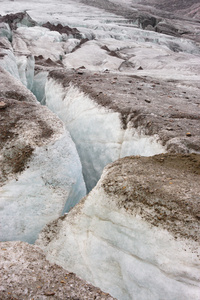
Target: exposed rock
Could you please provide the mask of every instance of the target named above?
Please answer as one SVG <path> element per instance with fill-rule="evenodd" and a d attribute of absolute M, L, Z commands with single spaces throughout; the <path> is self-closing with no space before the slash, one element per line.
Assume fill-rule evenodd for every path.
<path fill-rule="evenodd" d="M 100 180 L 91 193 L 63 218 L 46 226 L 36 244 L 43 249 L 51 262 L 55 262 L 105 290 L 118 299 L 152 300 L 157 299 L 175 300 L 180 299 L 199 299 L 200 287 L 199 282 L 199 249 L 200 237 L 199 233 L 200 225 L 199 215 L 200 209 L 200 189 L 199 185 L 200 173 L 200 155 L 170 155 L 166 154 L 148 158 L 136 157 L 128 157 L 117 161 L 106 167 Z"/>
<path fill-rule="evenodd" d="M 75 299 L 85 300 L 94 299 L 114 300 L 115 299 L 108 294 L 103 292 L 99 289 L 84 281 L 79 278 L 73 273 L 67 271 L 55 264 L 52 264 L 47 261 L 44 254 L 38 247 L 21 242 L 2 242 L 0 245 L 1 256 L 0 267 L 1 276 L 0 299 L 10 300 L 13 299 L 22 299 L 26 300 L 33 299 L 37 300 L 56 299 L 70 300 Z"/>
<path fill-rule="evenodd" d="M 42 25 L 42 26 L 47 28 L 51 30 L 52 31 L 57 31 L 61 34 L 66 34 L 67 36 L 71 35 L 75 38 L 81 39 L 81 35 L 79 31 L 75 28 L 71 28 L 68 26 L 63 26 L 62 24 L 58 24 L 56 25 L 52 24 L 49 22 L 46 23 Z"/>
<path fill-rule="evenodd" d="M 89 39 L 88 38 L 84 38 L 79 41 L 81 42 L 77 44 L 79 45 L 75 45 L 77 46 L 73 48 L 70 52 L 74 52 L 78 49 L 85 43 L 89 41 Z"/>
<path fill-rule="evenodd" d="M 56 62 L 50 59 L 51 58 L 46 59 L 41 55 L 37 56 L 35 56 L 35 63 L 37 66 L 36 70 L 40 68 L 45 67 L 45 70 L 59 68 L 61 64 L 61 61 L 58 61 Z"/>
<path fill-rule="evenodd" d="M 5 101 L 0 101 L 0 109 L 5 109 L 7 107 L 7 103 L 3 102 Z"/>
<path fill-rule="evenodd" d="M 159 19 L 158 21 L 155 17 L 148 14 L 142 14 L 144 15 L 140 15 L 139 18 L 139 23 L 143 29 L 147 29 L 148 26 L 152 26 L 154 28 L 159 21 Z"/>

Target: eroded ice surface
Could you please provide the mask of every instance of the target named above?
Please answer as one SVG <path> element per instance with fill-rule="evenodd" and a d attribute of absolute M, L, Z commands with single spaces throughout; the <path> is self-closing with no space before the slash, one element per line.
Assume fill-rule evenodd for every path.
<path fill-rule="evenodd" d="M 198 212 L 197 201 L 191 203 L 191 199 L 198 199 L 199 187 L 196 181 L 199 176 L 194 174 L 192 170 L 197 157 L 189 157 L 176 157 L 158 156 L 156 164 L 156 158 L 127 158 L 117 161 L 106 168 L 99 182 L 86 198 L 79 203 L 66 217 L 48 225 L 41 234 L 37 243 L 45 252 L 50 261 L 55 262 L 68 269 L 74 271 L 80 276 L 107 291 L 119 300 L 128 300 L 132 299 L 141 300 L 169 299 L 173 300 L 182 299 L 186 300 L 190 299 L 198 300 L 200 291 L 199 276 L 199 236 L 198 232 L 199 222 L 195 216 Z M 185 164 L 189 162 L 190 166 L 183 172 L 180 168 L 183 159 Z M 169 183 L 169 175 L 173 177 L 173 188 Z M 189 194 L 185 194 L 186 187 L 190 190 Z M 148 180 L 145 173 L 149 173 Z"/>
<path fill-rule="evenodd" d="M 81 166 L 77 156 L 75 148 L 67 132 L 63 136 L 54 143 L 45 147 L 36 148 L 33 158 L 29 164 L 29 168 L 24 171 L 17 179 L 9 180 L 4 186 L 0 187 L 1 196 L 0 197 L 0 204 L 1 208 L 0 219 L 1 232 L 0 237 L 0 241 L 19 240 L 33 243 L 41 230 L 46 224 L 71 208 L 85 195 L 85 189 L 82 177 Z"/>

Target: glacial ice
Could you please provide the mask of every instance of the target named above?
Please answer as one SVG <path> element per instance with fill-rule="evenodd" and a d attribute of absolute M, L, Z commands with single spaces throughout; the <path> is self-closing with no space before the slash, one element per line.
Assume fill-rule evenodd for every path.
<path fill-rule="evenodd" d="M 55 31 L 51 31 L 47 28 L 39 26 L 36 26 L 32 27 L 19 27 L 16 31 L 16 33 L 20 36 L 21 36 L 26 40 L 30 42 L 34 42 L 40 40 L 42 37 L 44 41 L 45 37 L 46 38 L 50 41 L 55 42 L 60 42 L 62 39 L 62 37 L 59 32 Z"/>
<path fill-rule="evenodd" d="M 3 57 L 1 57 L 0 62 L 0 66 L 5 70 L 15 77 L 16 79 L 20 80 L 17 64 L 16 59 L 12 50 L 11 46 L 10 45 L 10 49 L 1 49 L 0 52 Z M 3 42 L 2 39 L 0 41 L 4 43 L 4 40 Z"/>
<path fill-rule="evenodd" d="M 1 241 L 17 240 L 25 241 L 30 243 L 34 242 L 42 228 L 49 222 L 55 219 L 78 203 L 81 198 L 85 196 L 85 185 L 83 181 L 81 166 L 75 147 L 68 133 L 65 132 L 54 142 L 42 147 L 36 147 L 33 158 L 29 163 L 29 167 L 15 179 L 10 180 L 0 188 L 0 225 L 1 229 L 0 238 Z"/>
<path fill-rule="evenodd" d="M 125 131 L 122 126 L 119 113 L 113 111 L 100 106 L 87 95 L 71 84 L 69 87 L 64 87 L 51 78 L 47 80 L 45 88 L 46 104 L 64 123 L 66 127 L 69 131 L 76 145 L 82 164 L 84 177 L 88 191 L 90 191 L 96 184 L 100 177 L 104 167 L 109 163 L 121 157 L 129 155 L 138 155 L 149 156 L 165 152 L 164 148 L 158 140 L 158 136 L 145 136 L 140 129 L 134 130 L 129 126 Z"/>
<path fill-rule="evenodd" d="M 197 45 L 193 42 L 185 39 L 182 39 L 170 36 L 164 34 L 160 35 L 159 33 L 153 31 L 143 30 L 139 28 L 132 27 L 120 26 L 117 24 L 105 24 L 100 26 L 88 24 L 87 28 L 82 29 L 78 27 L 81 32 L 83 32 L 85 37 L 89 39 L 95 39 L 99 40 L 112 38 L 114 40 L 120 41 L 124 41 L 144 43 L 150 43 L 154 45 L 164 46 L 169 49 L 173 51 L 194 54 L 200 54 L 199 49 Z"/>
<path fill-rule="evenodd" d="M 23 55 L 17 56 L 19 55 L 15 55 L 19 74 L 19 76 L 21 81 L 30 91 L 31 89 L 33 84 L 34 74 L 35 61 L 33 56 L 31 55 L 27 56 Z"/>
<path fill-rule="evenodd" d="M 182 80 L 190 80 L 188 87 L 193 79 L 199 81 L 199 47 L 189 40 L 177 38 L 137 28 L 137 22 L 126 23 L 123 17 L 81 3 L 73 0 L 60 0 L 56 1 L 42 0 L 29 2 L 22 0 L 14 1 L 1 1 L 0 14 L 19 11 L 26 11 L 41 24 L 48 21 L 78 28 L 83 36 L 91 40 L 74 52 L 70 53 L 80 42 L 80 40 L 68 39 L 63 35 L 38 26 L 27 28 L 24 23 L 18 24 L 19 28 L 12 34 L 8 25 L 1 24 L 0 36 L 7 37 L 12 43 L 13 48 L 3 50 L 5 54 L 0 61 L 0 65 L 8 81 L 6 86 L 1 80 L 0 87 L 3 95 L 7 93 L 19 97 L 11 93 L 10 83 L 14 84 L 13 90 L 15 91 L 18 79 L 36 95 L 41 104 L 45 104 L 47 96 L 47 106 L 63 120 L 75 143 L 83 165 L 83 172 L 89 192 L 94 187 L 100 176 L 105 165 L 121 157 L 129 155 L 154 155 L 165 151 L 157 137 L 144 135 L 141 128 L 134 130 L 128 123 L 127 130 L 122 128 L 120 114 L 102 107 L 76 87 L 72 85 L 66 88 L 51 79 L 47 80 L 48 72 L 44 69 L 37 69 L 33 79 L 34 65 L 34 56 L 42 55 L 46 59 L 63 62 L 66 68 L 78 68 L 83 66 L 92 71 L 103 71 L 108 68 L 110 72 L 120 72 L 155 78 Z M 199 300 L 199 278 L 198 261 L 185 242 L 177 241 L 165 230 L 154 228 L 138 216 L 129 215 L 115 206 L 110 205 L 113 199 L 109 198 L 98 184 L 88 197 L 70 212 L 64 221 L 58 220 L 59 231 L 57 236 L 50 232 L 43 238 L 51 237 L 52 241 L 47 248 L 48 258 L 59 263 L 122 300 L 130 299 L 143 300 L 177 299 L 186 300 L 190 299 Z M 44 225 L 67 211 L 85 195 L 85 187 L 81 173 L 81 165 L 75 148 L 66 132 L 59 140 L 45 147 L 39 147 L 35 149 L 33 158 L 28 168 L 15 179 L 10 180 L 1 189 L 1 202 L 3 206 L 0 215 L 0 224 L 4 228 L 1 232 L 4 239 L 19 239 L 33 242 Z M 29 101 L 35 101 L 34 96 L 20 86 L 21 95 Z M 118 52 L 118 57 L 111 56 L 109 52 L 101 47 L 106 45 L 111 50 Z M 112 0 L 114 2 L 129 4 L 134 1 Z M 41 238 L 38 243 L 45 249 Z M 123 69 L 123 62 L 127 63 L 128 67 Z"/>
<path fill-rule="evenodd" d="M 6 23 L 0 23 L 0 37 L 6 37 L 10 42 L 12 38 L 12 33 L 10 28 L 8 24 Z"/>
<path fill-rule="evenodd" d="M 45 107 L 41 106 L 31 92 L 18 80 L 2 68 L 0 66 L 0 84 L 1 96 L 6 103 L 8 100 L 8 107 L 1 111 L 1 123 L 3 135 L 1 132 L 0 162 L 1 166 L 0 171 L 0 241 L 13 240 L 19 240 L 33 243 L 44 225 L 71 209 L 86 193 L 85 185 L 82 174 L 82 167 L 77 152 L 76 148 L 68 132 L 61 121 Z M 23 156 L 23 149 L 26 153 L 26 147 L 33 149 L 33 153 L 24 169 L 19 166 L 25 162 L 21 158 L 27 160 Z"/>
<path fill-rule="evenodd" d="M 171 79 L 189 80 L 190 78 L 199 79 L 199 74 L 200 70 L 199 65 L 199 55 L 195 54 L 190 54 L 182 52 L 178 52 L 174 53 L 166 44 L 161 45 L 148 42 L 141 42 L 129 40 L 122 41 L 118 41 L 114 39 L 108 38 L 106 39 L 94 40 L 86 42 L 76 51 L 63 56 L 63 63 L 66 68 L 79 68 L 83 66 L 87 69 L 93 71 L 105 71 L 106 69 L 112 72 L 121 72 L 125 73 L 138 74 L 138 68 L 142 67 L 143 70 L 140 70 L 140 75 L 160 78 Z M 123 63 L 128 63 L 131 65 L 127 68 L 123 69 Z M 116 51 L 116 56 L 111 56 L 109 51 L 113 51 Z M 109 50 L 107 51 L 101 48 L 106 46 Z"/>
<path fill-rule="evenodd" d="M 45 86 L 48 74 L 48 71 L 42 71 L 38 72 L 35 72 L 32 88 L 31 90 L 36 97 L 39 102 L 43 105 L 47 104 L 46 103 Z"/>
<path fill-rule="evenodd" d="M 84 200 L 68 214 L 64 220 L 57 220 L 56 224 L 49 224 L 40 235 L 36 243 L 45 251 L 48 260 L 58 264 L 71 271 L 76 272 L 77 275 L 91 282 L 95 285 L 108 292 L 113 296 L 120 300 L 155 300 L 166 299 L 175 300 L 179 299 L 186 300 L 190 299 L 198 300 L 200 288 L 199 283 L 199 264 L 197 254 L 191 251 L 192 243 L 188 245 L 186 240 L 177 240 L 166 230 L 161 227 L 155 227 L 151 225 L 139 216 L 139 213 L 128 214 L 125 209 L 119 208 L 118 204 L 122 200 L 118 194 L 110 196 L 106 194 L 101 184 L 105 176 L 106 170 L 97 185 Z M 194 242 L 193 246 L 198 247 Z"/>

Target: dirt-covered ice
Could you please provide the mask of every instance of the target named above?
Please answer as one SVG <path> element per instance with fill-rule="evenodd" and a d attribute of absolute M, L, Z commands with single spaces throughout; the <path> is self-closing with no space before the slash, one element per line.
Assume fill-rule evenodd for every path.
<path fill-rule="evenodd" d="M 79 278 L 75 274 L 64 269 L 56 264 L 52 264 L 47 261 L 43 252 L 38 247 L 22 242 L 2 242 L 0 245 L 1 258 L 0 263 L 1 281 L 0 292 L 0 300 L 10 300 L 19 299 L 28 300 L 33 299 L 37 300 L 56 299 L 83 299 L 87 300 L 92 299 L 110 300 L 114 299 L 113 297 Z"/>

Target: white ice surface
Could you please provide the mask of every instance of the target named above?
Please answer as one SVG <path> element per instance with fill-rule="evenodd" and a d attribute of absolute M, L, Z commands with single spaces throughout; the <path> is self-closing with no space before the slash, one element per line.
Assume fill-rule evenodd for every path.
<path fill-rule="evenodd" d="M 2 2 L 1 1 L 0 14 L 14 13 L 24 11 L 26 10 L 29 15 L 39 23 L 44 23 L 49 21 L 55 23 L 61 22 L 60 23 L 73 26 L 75 24 L 77 24 L 77 15 L 78 17 L 78 24 L 82 27 L 92 23 L 94 24 L 101 23 L 101 19 L 104 22 L 111 19 L 116 20 L 116 15 L 112 14 L 100 9 L 83 4 L 76 0 L 57 0 L 56 2 L 52 0 L 38 0 L 40 1 L 32 0 L 30 3 L 25 0 L 15 0 L 14 4 L 13 2 L 8 0 L 6 0 Z"/>
<path fill-rule="evenodd" d="M 87 95 L 82 92 L 76 87 L 72 85 L 65 88 L 54 80 L 52 79 L 48 79 L 45 87 L 46 101 L 47 106 L 62 120 L 69 131 L 76 146 L 82 163 L 84 176 L 88 190 L 91 190 L 95 185 L 100 177 L 104 167 L 109 163 L 119 158 L 129 155 L 138 155 L 149 156 L 165 152 L 164 148 L 160 143 L 157 136 L 145 136 L 140 129 L 135 130 L 128 126 L 128 130 L 123 130 L 119 113 L 113 111 L 100 106 Z"/>
<path fill-rule="evenodd" d="M 171 300 L 199 300 L 199 291 L 197 274 L 199 265 L 196 259 L 184 243 L 176 243 L 167 232 L 151 228 L 144 221 L 131 218 L 114 208 L 106 207 L 108 200 L 102 192 L 95 192 L 91 194 L 81 218 L 71 217 L 71 224 L 67 223 L 62 229 L 57 240 L 53 240 L 48 250 L 49 258 L 62 264 L 67 268 L 71 269 L 114 295 L 119 299 L 154 300 L 166 299 Z M 0 14 L 26 10 L 35 20 L 41 23 L 50 22 L 77 27 L 84 37 L 107 40 L 103 44 L 109 45 L 109 49 L 118 50 L 124 59 L 132 62 L 136 67 L 125 71 L 138 75 L 172 79 L 199 80 L 199 50 L 192 42 L 138 29 L 136 24 L 127 24 L 123 18 L 93 7 L 84 5 L 75 0 L 44 0 L 34 1 L 19 0 L 11 1 L 5 0 L 0 2 Z M 150 138 L 129 128 L 125 131 L 122 130 L 118 114 L 99 107 L 85 95 L 72 87 L 67 92 L 53 82 L 47 82 L 49 105 L 63 119 L 73 135 L 73 139 L 78 141 L 77 147 L 84 166 L 84 174 L 88 179 L 89 190 L 94 186 L 100 175 L 104 165 L 120 157 L 132 154 L 152 155 L 163 151 L 156 137 Z M 13 238 L 14 233 L 21 239 L 33 241 L 44 224 L 54 219 L 63 210 L 65 197 L 78 199 L 82 195 L 78 188 L 83 184 L 82 179 L 71 180 L 75 176 L 71 173 L 68 183 L 75 187 L 70 190 L 64 185 L 58 174 L 69 175 L 64 167 L 66 162 L 63 158 L 66 154 L 66 149 L 57 142 L 56 146 L 48 150 L 52 155 L 46 158 L 52 160 L 52 166 L 36 151 L 31 167 L 20 176 L 17 183 L 13 180 L 2 190 L 4 210 L 0 220 L 6 227 L 7 231 L 2 231 L 5 238 Z M 19 28 L 16 35 L 22 40 L 21 45 L 18 49 L 23 57 L 25 49 L 33 55 L 42 55 L 47 59 L 58 60 L 73 49 L 78 41 L 64 42 L 59 34 L 51 33 L 47 30 L 37 27 L 33 29 Z M 119 65 L 120 60 L 107 55 L 100 47 L 103 43 L 90 42 L 91 48 L 85 45 L 79 51 L 81 57 L 71 54 L 65 56 L 65 66 L 78 67 L 87 64 L 88 69 L 105 68 L 116 71 Z M 1 66 L 19 79 L 16 62 L 12 55 L 6 57 Z M 43 90 L 46 74 L 35 75 L 35 83 L 42 78 L 41 86 L 32 87 L 44 100 Z M 183 53 L 190 53 L 190 55 L 183 55 L 170 50 L 175 44 Z M 37 196 L 40 190 L 42 194 L 42 206 L 39 198 L 33 197 L 33 193 Z M 60 201 L 50 206 L 49 201 L 55 198 Z M 27 79 L 26 73 L 20 69 L 21 78 Z M 16 213 L 21 221 L 15 223 L 13 217 Z M 56 160 L 59 156 L 64 163 L 60 166 Z M 4 35 L 10 36 L 10 32 L 6 28 Z M 93 60 L 95 53 L 101 56 Z M 136 69 L 140 66 L 144 67 L 140 72 Z M 24 202 L 27 213 L 24 215 Z M 54 185 L 58 185 L 58 189 L 54 190 Z M 16 199 L 23 201 L 23 206 Z M 28 74 L 28 81 L 32 78 Z"/>
<path fill-rule="evenodd" d="M 107 69 L 112 72 L 118 72 L 146 76 L 168 79 L 191 80 L 199 80 L 200 78 L 199 55 L 180 52 L 176 53 L 169 49 L 167 45 L 160 45 L 144 41 L 136 42 L 130 40 L 120 41 L 114 39 L 108 38 L 106 39 L 101 39 L 96 41 L 92 40 L 84 44 L 77 50 L 64 56 L 63 62 L 66 68 L 79 68 L 83 66 L 87 69 L 93 71 L 103 71 Z M 108 51 L 101 49 L 101 47 L 106 47 L 111 51 L 115 51 L 119 57 L 111 56 Z M 123 68 L 123 63 L 130 63 L 129 68 Z M 138 70 L 141 66 L 143 70 Z"/>
<path fill-rule="evenodd" d="M 192 252 L 190 248 L 194 246 L 199 247 L 190 241 L 188 245 L 186 240 L 175 240 L 171 234 L 161 228 L 151 226 L 137 215 L 127 213 L 125 209 L 120 209 L 117 203 L 120 202 L 119 195 L 109 196 L 105 193 L 99 180 L 98 185 L 94 188 L 84 201 L 77 206 L 64 220 L 57 223 L 58 228 L 56 234 L 52 231 L 41 234 L 37 244 L 47 253 L 47 259 L 58 264 L 80 276 L 95 285 L 108 292 L 113 296 L 120 300 L 158 300 L 162 299 L 169 300 L 199 300 L 200 288 L 199 260 L 197 254 Z M 51 240 L 49 244 L 47 236 Z"/>

